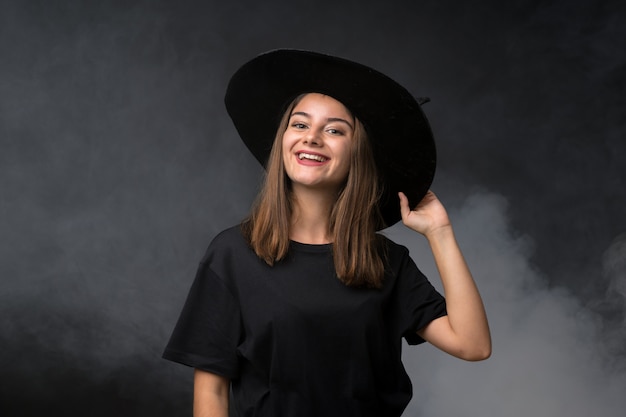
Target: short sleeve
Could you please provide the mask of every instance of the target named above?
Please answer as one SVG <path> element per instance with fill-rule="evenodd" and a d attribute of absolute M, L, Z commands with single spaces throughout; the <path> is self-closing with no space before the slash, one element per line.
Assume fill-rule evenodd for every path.
<path fill-rule="evenodd" d="M 240 309 L 236 298 L 218 275 L 212 270 L 207 262 L 202 262 L 199 267 L 195 278 L 180 316 L 163 355 L 167 359 L 234 379 L 239 372 L 237 349 L 241 335 L 241 321 Z"/>
<path fill-rule="evenodd" d="M 407 249 L 403 247 L 404 253 L 400 259 L 396 286 L 395 303 L 397 316 L 398 330 L 410 345 L 415 345 L 425 342 L 416 332 L 432 321 L 447 314 L 445 299 L 432 285 L 418 268 L 410 257 Z"/>

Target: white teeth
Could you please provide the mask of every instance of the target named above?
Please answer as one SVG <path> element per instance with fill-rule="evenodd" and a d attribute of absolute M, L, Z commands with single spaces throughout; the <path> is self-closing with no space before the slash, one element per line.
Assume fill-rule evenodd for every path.
<path fill-rule="evenodd" d="M 301 152 L 301 153 L 298 154 L 298 157 L 301 161 L 303 159 L 307 159 L 316 161 L 320 162 L 324 162 L 328 159 L 319 155 L 314 155 Z"/>

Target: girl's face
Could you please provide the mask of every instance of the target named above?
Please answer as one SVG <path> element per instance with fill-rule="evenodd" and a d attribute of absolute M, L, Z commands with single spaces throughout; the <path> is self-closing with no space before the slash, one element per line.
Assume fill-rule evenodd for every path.
<path fill-rule="evenodd" d="M 304 96 L 294 108 L 290 116 L 287 128 L 283 136 L 282 147 L 285 170 L 292 183 L 294 190 L 301 186 L 332 191 L 337 191 L 345 181 L 349 172 L 352 148 L 352 140 L 354 132 L 354 118 L 343 104 L 329 96 L 316 93 L 311 93 Z"/>

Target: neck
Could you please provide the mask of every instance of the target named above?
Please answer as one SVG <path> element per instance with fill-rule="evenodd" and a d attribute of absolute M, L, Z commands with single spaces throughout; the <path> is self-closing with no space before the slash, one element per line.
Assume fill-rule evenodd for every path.
<path fill-rule="evenodd" d="M 299 189 L 296 186 L 293 190 L 293 211 L 290 228 L 290 239 L 301 243 L 316 244 L 332 243 L 332 238 L 329 232 L 329 224 L 331 211 L 336 200 L 336 192 L 330 192 L 321 190 Z"/>

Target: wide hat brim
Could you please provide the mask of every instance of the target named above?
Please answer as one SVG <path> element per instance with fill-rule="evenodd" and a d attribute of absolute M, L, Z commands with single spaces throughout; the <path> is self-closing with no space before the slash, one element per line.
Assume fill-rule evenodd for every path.
<path fill-rule="evenodd" d="M 418 102 L 404 87 L 385 75 L 364 65 L 341 58 L 308 51 L 282 49 L 268 52 L 258 56 L 245 64 L 231 77 L 225 97 L 226 108 L 242 140 L 258 161 L 265 166 L 273 143 L 280 120 L 289 103 L 300 94 L 314 92 L 330 96 L 343 103 L 363 124 L 370 139 L 380 178 L 382 193 L 379 203 L 379 208 L 386 226 L 391 226 L 401 219 L 398 192 L 402 191 L 407 195 L 411 207 L 415 207 L 427 192 L 433 180 L 436 166 L 436 151 L 431 128 Z"/>

